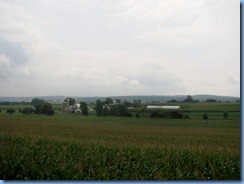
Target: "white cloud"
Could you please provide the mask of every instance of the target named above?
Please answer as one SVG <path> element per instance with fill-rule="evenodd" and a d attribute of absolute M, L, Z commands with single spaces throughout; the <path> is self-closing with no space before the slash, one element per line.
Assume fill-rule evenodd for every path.
<path fill-rule="evenodd" d="M 240 87 L 239 82 L 240 55 L 239 8 L 239 2 L 233 1 L 200 0 L 202 1 L 184 0 L 180 1 L 174 0 L 159 1 L 155 0 L 140 1 L 136 0 L 114 1 L 57 1 L 53 0 L 33 1 L 14 1 L 8 2 L 0 0 L 0 25 L 0 39 L 11 43 L 15 43 L 21 47 L 18 51 L 27 56 L 25 61 L 17 65 L 13 58 L 0 53 L 1 76 L 0 81 L 1 86 L 0 95 L 53 95 L 58 94 L 87 96 L 145 94 L 193 94 L 206 93 L 239 96 Z M 15 92 L 16 85 L 19 90 Z M 13 49 L 13 55 L 17 56 Z M 6 77 L 9 83 L 5 83 Z"/>
<path fill-rule="evenodd" d="M 13 75 L 15 74 L 12 71 L 13 68 L 15 68 L 15 63 L 9 58 L 4 55 L 0 55 L 0 80 L 6 81 L 9 78 Z"/>

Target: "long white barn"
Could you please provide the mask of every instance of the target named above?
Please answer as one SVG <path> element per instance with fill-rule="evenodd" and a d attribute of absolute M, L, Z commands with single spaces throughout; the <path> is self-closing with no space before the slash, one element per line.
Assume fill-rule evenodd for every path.
<path fill-rule="evenodd" d="M 180 106 L 147 106 L 147 109 L 180 109 Z"/>

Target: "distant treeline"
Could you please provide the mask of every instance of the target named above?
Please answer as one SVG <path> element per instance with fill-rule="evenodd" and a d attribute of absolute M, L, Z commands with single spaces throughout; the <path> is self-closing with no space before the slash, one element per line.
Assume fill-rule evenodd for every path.
<path fill-rule="evenodd" d="M 4 101 L 0 101 L 0 105 L 31 105 L 31 102 L 24 102 L 26 101 L 17 102 L 13 101 L 15 102 Z"/>
<path fill-rule="evenodd" d="M 96 96 L 92 97 L 72 96 L 71 97 L 77 101 L 77 102 L 82 101 L 89 103 L 96 103 L 97 98 L 98 99 L 102 101 L 106 101 L 106 98 L 110 98 L 114 100 L 117 99 L 121 99 L 122 101 L 126 100 L 131 102 L 135 99 L 140 99 L 142 103 L 153 102 L 158 102 L 162 103 L 167 102 L 173 99 L 177 101 L 181 101 L 185 100 L 187 95 L 167 95 L 169 96 L 163 95 L 137 95 L 135 96 L 112 96 L 102 97 Z M 30 102 L 33 98 L 38 98 L 43 99 L 48 102 L 50 103 L 61 104 L 66 97 L 67 96 L 37 96 L 35 97 L 0 97 L 0 102 L 2 101 L 7 102 L 5 101 L 20 103 L 20 101 Z M 191 95 L 194 100 L 202 102 L 207 100 L 208 99 L 214 99 L 218 101 L 224 102 L 229 101 L 231 102 L 240 101 L 239 97 L 228 96 L 208 95 Z"/>

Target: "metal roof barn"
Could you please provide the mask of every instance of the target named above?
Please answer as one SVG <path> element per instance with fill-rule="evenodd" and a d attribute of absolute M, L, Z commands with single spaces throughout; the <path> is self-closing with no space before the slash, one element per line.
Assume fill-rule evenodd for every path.
<path fill-rule="evenodd" d="M 180 106 L 147 106 L 147 109 L 180 109 Z"/>

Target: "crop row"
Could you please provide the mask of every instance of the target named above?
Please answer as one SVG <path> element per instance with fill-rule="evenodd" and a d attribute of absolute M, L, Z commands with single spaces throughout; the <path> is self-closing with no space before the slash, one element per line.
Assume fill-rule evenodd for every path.
<path fill-rule="evenodd" d="M 89 144 L 72 143 L 63 141 L 54 141 L 43 139 L 36 139 L 21 137 L 16 137 L 0 136 L 0 179 L 6 180 L 11 179 L 29 180 L 31 179 L 44 180 L 48 179 L 53 180 L 106 180 L 240 180 L 240 154 L 230 154 L 222 152 L 210 152 L 206 153 L 198 151 L 190 151 L 178 149 L 148 148 L 143 148 L 123 146 L 113 146 L 89 143 Z"/>

